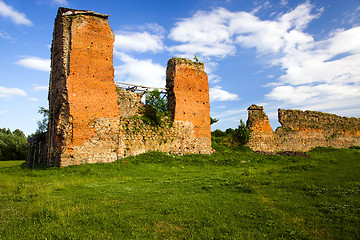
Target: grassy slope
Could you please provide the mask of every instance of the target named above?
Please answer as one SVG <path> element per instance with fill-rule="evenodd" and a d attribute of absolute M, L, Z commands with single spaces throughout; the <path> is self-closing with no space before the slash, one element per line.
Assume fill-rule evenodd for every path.
<path fill-rule="evenodd" d="M 310 152 L 310 158 L 295 156 L 266 156 L 245 151 L 234 151 L 206 155 L 170 156 L 160 153 L 150 153 L 109 164 L 100 164 L 76 166 L 59 169 L 55 168 L 43 170 L 39 169 L 31 171 L 15 163 L 11 166 L 8 162 L 0 162 L 0 239 L 173 239 L 360 239 L 360 149 L 332 149 L 320 148 Z"/>

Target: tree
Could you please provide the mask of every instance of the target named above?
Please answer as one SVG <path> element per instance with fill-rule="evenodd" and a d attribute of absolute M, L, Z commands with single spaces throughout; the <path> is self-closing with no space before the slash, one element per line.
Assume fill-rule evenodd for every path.
<path fill-rule="evenodd" d="M 37 122 L 38 127 L 34 135 L 37 140 L 44 138 L 45 134 L 46 133 L 48 129 L 48 125 L 50 116 L 49 110 L 46 109 L 42 107 L 41 106 L 37 112 L 43 115 L 43 119 L 42 120 Z"/>
<path fill-rule="evenodd" d="M 250 131 L 243 122 L 244 121 L 240 120 L 240 124 L 237 129 L 235 129 L 234 135 L 235 139 L 240 145 L 244 145 L 248 143 L 250 138 Z"/>
<path fill-rule="evenodd" d="M 12 132 L 8 129 L 2 128 L 4 129 L 0 129 L 0 160 L 25 160 L 27 156 L 28 147 L 28 143 L 24 133 L 21 130 L 17 129 L 16 130 Z"/>
<path fill-rule="evenodd" d="M 167 98 L 166 100 L 165 96 L 161 96 L 161 92 L 157 89 L 153 89 L 155 90 L 146 93 L 145 100 L 146 105 L 150 105 L 155 109 L 160 112 L 163 113 L 167 111 Z"/>

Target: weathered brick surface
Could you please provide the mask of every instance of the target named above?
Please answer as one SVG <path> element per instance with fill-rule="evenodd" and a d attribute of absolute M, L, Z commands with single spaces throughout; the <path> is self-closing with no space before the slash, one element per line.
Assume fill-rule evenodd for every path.
<path fill-rule="evenodd" d="M 81 145 L 88 141 L 95 133 L 94 123 L 96 119 L 103 117 L 113 119 L 117 119 L 119 115 L 118 107 L 117 103 L 118 97 L 113 79 L 114 73 L 112 62 L 114 36 L 111 30 L 106 16 L 84 11 L 75 12 L 74 10 L 60 8 L 55 23 L 53 44 L 52 47 L 52 69 L 50 81 L 50 89 L 49 98 L 50 112 L 55 119 L 51 120 L 49 131 L 50 135 L 49 156 L 49 165 L 67 165 L 68 159 L 61 160 L 63 154 L 71 156 L 74 147 Z"/>
<path fill-rule="evenodd" d="M 360 145 L 360 118 L 354 118 L 341 117 L 333 114 L 312 111 L 290 110 L 278 109 L 279 122 L 283 125 L 274 132 L 272 131 L 266 115 L 261 107 L 253 105 L 249 109 L 249 115 L 247 125 L 252 131 L 250 140 L 248 144 L 253 150 L 272 152 L 281 151 L 308 151 L 315 147 L 330 147 L 341 148 Z"/>
<path fill-rule="evenodd" d="M 193 123 L 195 131 L 196 138 L 202 138 L 204 143 L 211 149 L 210 111 L 209 94 L 209 90 L 207 74 L 205 72 L 203 63 L 196 63 L 184 58 L 173 58 L 168 61 L 167 71 L 166 74 L 167 82 L 166 86 L 168 90 L 169 109 L 173 110 L 173 117 L 175 121 L 189 121 Z"/>
<path fill-rule="evenodd" d="M 251 138 L 249 142 L 249 146 L 251 146 L 254 150 L 269 151 L 269 152 L 273 151 L 275 138 L 274 133 L 269 122 L 268 116 L 264 112 L 262 106 L 251 105 L 248 109 L 248 118 L 246 124 L 246 126 L 250 129 L 251 133 Z"/>

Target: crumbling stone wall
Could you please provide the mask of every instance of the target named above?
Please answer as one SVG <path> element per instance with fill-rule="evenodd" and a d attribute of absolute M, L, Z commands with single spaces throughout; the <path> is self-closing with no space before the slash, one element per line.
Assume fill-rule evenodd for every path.
<path fill-rule="evenodd" d="M 132 117 L 140 113 L 142 108 L 144 107 L 144 105 L 141 101 L 142 95 L 142 93 L 138 93 L 124 90 L 125 89 L 117 88 L 118 98 L 118 104 L 120 117 L 124 117 L 127 118 Z"/>
<path fill-rule="evenodd" d="M 248 109 L 248 117 L 246 125 L 251 131 L 251 138 L 249 144 L 252 148 L 257 150 L 260 149 L 263 151 L 272 151 L 275 147 L 274 140 L 275 136 L 273 131 L 269 122 L 268 116 L 264 112 L 262 106 L 252 105 Z"/>
<path fill-rule="evenodd" d="M 155 125 L 143 121 L 140 116 L 144 105 L 141 101 L 141 94 L 126 91 L 116 88 L 114 83 L 113 52 L 114 35 L 109 27 L 108 16 L 90 11 L 59 8 L 54 27 L 52 50 L 51 54 L 52 66 L 49 88 L 49 105 L 50 119 L 48 133 L 47 166 L 65 166 L 84 163 L 111 162 L 123 157 L 134 155 L 150 151 L 161 151 L 179 154 L 190 153 L 211 153 L 210 111 L 209 102 L 209 93 L 207 77 L 202 63 L 195 63 L 189 60 L 181 58 L 169 59 L 167 71 L 167 81 L 169 104 L 169 108 L 171 112 L 171 120 L 159 125 Z"/>
<path fill-rule="evenodd" d="M 270 126 L 266 115 L 263 111 L 263 108 L 253 104 L 249 109 L 247 127 L 252 131 L 250 140 L 248 144 L 253 150 L 272 152 L 281 151 L 308 151 L 315 147 L 319 146 L 341 148 L 360 145 L 360 118 L 352 118 L 342 117 L 332 114 L 313 111 L 289 110 L 278 109 L 278 115 L 279 121 L 282 126 L 277 128 L 275 132 L 269 130 Z"/>

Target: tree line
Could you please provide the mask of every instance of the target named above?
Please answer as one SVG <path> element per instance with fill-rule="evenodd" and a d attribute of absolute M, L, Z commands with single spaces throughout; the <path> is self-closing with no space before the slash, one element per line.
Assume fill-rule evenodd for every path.
<path fill-rule="evenodd" d="M 24 160 L 27 158 L 28 148 L 28 143 L 27 138 L 24 133 L 21 130 L 17 129 L 13 131 L 9 129 L 4 128 L 0 128 L 0 161 L 9 160 Z"/>

